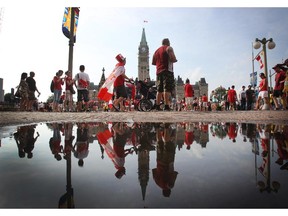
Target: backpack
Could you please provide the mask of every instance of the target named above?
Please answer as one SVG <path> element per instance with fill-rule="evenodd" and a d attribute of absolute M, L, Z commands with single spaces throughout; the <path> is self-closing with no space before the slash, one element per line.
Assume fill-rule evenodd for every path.
<path fill-rule="evenodd" d="M 50 85 L 50 89 L 53 94 L 54 92 L 54 81 L 52 80 Z"/>

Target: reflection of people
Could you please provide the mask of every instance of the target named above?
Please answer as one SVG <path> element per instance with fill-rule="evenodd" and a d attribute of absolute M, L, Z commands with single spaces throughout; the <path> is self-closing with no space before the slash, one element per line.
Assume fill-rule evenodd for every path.
<path fill-rule="evenodd" d="M 84 163 L 84 159 L 88 156 L 89 151 L 88 134 L 88 127 L 86 123 L 81 123 L 79 124 L 78 125 L 76 142 L 74 146 L 74 155 L 77 159 L 78 157 L 78 163 L 79 167 L 83 167 Z"/>
<path fill-rule="evenodd" d="M 25 157 L 25 153 L 24 148 L 26 147 L 27 143 L 26 137 L 27 135 L 27 128 L 26 126 L 22 126 L 18 128 L 17 127 L 17 131 L 18 132 L 14 133 L 14 138 L 16 142 L 18 149 L 18 155 L 20 158 L 24 158 Z"/>
<path fill-rule="evenodd" d="M 35 129 L 36 125 L 29 125 L 25 126 L 22 126 L 18 128 L 16 133 L 14 133 L 14 138 L 16 142 L 18 149 L 18 154 L 20 158 L 24 158 L 27 153 L 27 158 L 31 158 L 33 157 L 33 153 L 32 152 L 34 148 L 35 143 L 39 136 L 39 134 L 37 131 L 37 136 L 34 138 Z"/>
<path fill-rule="evenodd" d="M 193 145 L 194 137 L 194 133 L 193 129 L 194 129 L 193 125 L 191 123 L 187 123 L 185 126 L 185 138 L 184 143 L 188 146 L 186 147 L 188 151 L 189 150 L 190 150 L 192 143 Z"/>
<path fill-rule="evenodd" d="M 227 130 L 228 128 L 227 134 L 230 140 L 231 138 L 232 142 L 236 142 L 236 139 L 238 131 L 238 127 L 236 123 L 228 123 L 228 127 Z"/>
<path fill-rule="evenodd" d="M 259 134 L 259 136 L 261 140 L 262 153 L 261 154 L 263 160 L 262 165 L 258 168 L 262 175 L 263 174 L 266 178 L 268 175 L 268 166 L 267 166 L 269 163 L 268 159 L 269 159 L 268 155 L 270 150 L 270 141 L 269 143 L 270 135 L 270 125 L 264 125 L 262 129 L 262 125 L 257 125 L 257 130 Z"/>
<path fill-rule="evenodd" d="M 122 176 L 126 174 L 125 163 L 125 157 L 130 153 L 132 153 L 130 149 L 125 149 L 125 146 L 128 138 L 130 134 L 130 131 L 126 124 L 121 122 L 117 123 L 115 123 L 112 128 L 115 133 L 114 132 L 113 141 L 113 148 L 115 152 L 117 157 L 116 156 L 117 161 L 118 162 L 114 163 L 117 170 L 115 174 L 115 175 L 118 179 L 122 178 Z"/>
<path fill-rule="evenodd" d="M 37 135 L 38 136 L 34 137 L 35 129 L 36 125 L 30 125 L 28 126 L 27 127 L 27 138 L 26 136 L 27 141 L 26 146 L 24 148 L 25 153 L 27 153 L 27 157 L 30 158 L 34 157 L 32 152 L 34 148 L 35 143 L 40 135 L 39 134 L 37 131 Z"/>
<path fill-rule="evenodd" d="M 166 123 L 162 129 L 159 125 L 156 128 L 157 150 L 157 167 L 153 169 L 152 170 L 153 178 L 155 182 L 162 190 L 163 196 L 165 197 L 169 197 L 171 193 L 171 189 L 174 187 L 175 183 L 178 173 L 174 169 L 175 152 L 176 148 L 175 141 L 175 129 L 172 129 L 170 124 Z"/>
<path fill-rule="evenodd" d="M 62 159 L 61 153 L 63 152 L 63 146 L 61 144 L 61 137 L 60 130 L 61 124 L 53 123 L 53 137 L 51 137 L 49 143 L 50 149 L 56 160 L 59 161 Z"/>
<path fill-rule="evenodd" d="M 70 156 L 72 150 L 73 151 L 74 151 L 73 146 L 73 141 L 75 137 L 73 135 L 73 124 L 71 123 L 65 123 L 64 126 L 65 143 L 64 150 L 64 154 L 65 154 L 64 158 L 66 159 L 67 154 L 68 155 Z"/>

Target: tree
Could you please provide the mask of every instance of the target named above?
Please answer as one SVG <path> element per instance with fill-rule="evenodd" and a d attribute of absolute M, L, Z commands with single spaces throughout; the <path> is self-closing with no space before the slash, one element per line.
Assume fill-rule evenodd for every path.
<path fill-rule="evenodd" d="M 225 88 L 221 86 L 219 87 L 214 90 L 215 92 L 216 97 L 219 102 L 221 102 L 224 98 L 224 97 L 227 93 Z"/>

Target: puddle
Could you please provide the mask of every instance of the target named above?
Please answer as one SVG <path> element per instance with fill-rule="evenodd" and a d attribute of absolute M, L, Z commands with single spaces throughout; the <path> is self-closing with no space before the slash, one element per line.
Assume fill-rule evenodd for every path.
<path fill-rule="evenodd" d="M 233 123 L 197 123 L 193 122 L 171 123 L 139 123 L 130 121 L 126 123 L 115 122 L 107 123 L 92 122 L 88 123 L 47 123 L 1 128 L 0 167 L 1 171 L 0 200 L 0 208 L 182 208 L 287 208 L 288 180 L 288 125 Z"/>

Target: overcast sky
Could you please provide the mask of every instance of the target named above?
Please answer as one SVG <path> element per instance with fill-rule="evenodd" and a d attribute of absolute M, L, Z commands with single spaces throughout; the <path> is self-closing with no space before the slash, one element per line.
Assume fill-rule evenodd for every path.
<path fill-rule="evenodd" d="M 106 78 L 110 74 L 116 63 L 115 56 L 120 52 L 127 58 L 126 71 L 127 76 L 136 78 L 138 73 L 138 47 L 141 39 L 142 29 L 145 28 L 146 36 L 150 53 L 150 77 L 155 80 L 155 67 L 151 65 L 152 54 L 161 44 L 163 38 L 169 38 L 178 60 L 174 67 L 176 77 L 180 75 L 184 81 L 188 77 L 193 84 L 201 78 L 204 77 L 209 85 L 209 92 L 221 85 L 226 88 L 234 84 L 238 90 L 243 85 L 248 85 L 250 81 L 249 75 L 252 71 L 252 42 L 257 38 L 273 38 L 277 46 L 272 50 L 267 49 L 268 69 L 288 58 L 288 8 L 275 1 L 273 7 L 266 4 L 261 9 L 253 0 L 250 4 L 221 5 L 210 4 L 194 5 L 186 5 L 180 0 L 178 5 L 174 5 L 169 0 L 166 5 L 158 5 L 144 3 L 138 5 L 124 1 L 106 1 L 100 6 L 93 3 L 79 3 L 80 11 L 76 42 L 74 46 L 74 54 L 73 75 L 78 72 L 80 64 L 84 64 L 92 82 L 98 85 L 104 66 Z M 20 3 L 15 5 L 6 2 L 0 6 L 4 12 L 0 33 L 0 78 L 4 78 L 4 89 L 7 94 L 10 89 L 17 86 L 20 80 L 21 73 L 33 71 L 36 73 L 35 79 L 41 93 L 40 100 L 45 101 L 50 94 L 50 81 L 59 69 L 66 71 L 68 67 L 68 39 L 62 33 L 62 22 L 64 13 L 65 1 L 55 4 L 40 4 L 39 1 L 32 5 L 29 0 L 27 4 Z M 259 64 L 255 61 L 255 71 L 260 71 Z M 254 50 L 254 55 L 258 54 L 260 50 Z"/>

